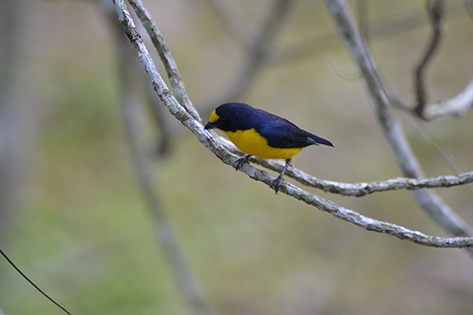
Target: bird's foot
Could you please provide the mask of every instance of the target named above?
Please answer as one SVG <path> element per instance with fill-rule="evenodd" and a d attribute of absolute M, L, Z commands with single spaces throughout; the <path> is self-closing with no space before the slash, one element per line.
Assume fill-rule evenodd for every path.
<path fill-rule="evenodd" d="M 246 155 L 243 157 L 238 159 L 234 164 L 234 166 L 237 171 L 241 169 L 244 163 L 247 163 L 251 155 Z"/>
<path fill-rule="evenodd" d="M 278 193 L 279 189 L 283 179 L 283 176 L 278 176 L 273 182 L 270 187 L 274 189 L 276 194 Z"/>
<path fill-rule="evenodd" d="M 286 158 L 286 163 L 281 173 L 271 185 L 270 187 L 274 189 L 276 194 L 278 193 L 280 186 L 283 180 L 283 177 L 286 171 L 290 164 L 291 160 L 291 158 L 287 159 Z"/>

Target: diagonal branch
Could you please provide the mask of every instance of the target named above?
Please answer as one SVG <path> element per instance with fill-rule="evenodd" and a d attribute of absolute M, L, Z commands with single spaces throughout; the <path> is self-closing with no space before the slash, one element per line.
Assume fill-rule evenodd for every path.
<path fill-rule="evenodd" d="M 218 138 L 214 136 L 213 132 L 208 132 L 200 122 L 195 119 L 181 106 L 170 92 L 153 62 L 134 24 L 123 0 L 113 0 L 119 16 L 119 20 L 125 32 L 136 51 L 144 67 L 157 94 L 171 113 L 177 119 L 192 132 L 194 133 L 200 142 L 226 164 L 233 165 L 238 157 L 230 153 L 220 142 Z M 283 183 L 280 191 L 341 219 L 361 227 L 369 231 L 374 231 L 391 235 L 403 240 L 407 240 L 421 245 L 436 247 L 452 248 L 473 247 L 473 237 L 462 237 L 444 238 L 431 236 L 394 224 L 373 219 L 362 215 L 352 210 L 344 208 L 320 197 L 309 193 L 291 184 Z M 275 177 L 248 164 L 244 164 L 240 170 L 255 180 L 263 182 L 269 186 L 273 183 Z"/>

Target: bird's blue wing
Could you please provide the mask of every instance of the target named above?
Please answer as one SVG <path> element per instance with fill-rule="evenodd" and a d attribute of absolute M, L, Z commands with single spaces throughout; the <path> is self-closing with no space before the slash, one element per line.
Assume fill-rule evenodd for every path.
<path fill-rule="evenodd" d="M 312 144 L 315 144 L 313 140 L 309 138 L 307 133 L 299 128 L 297 126 L 285 119 L 274 115 L 271 115 L 260 121 L 265 122 L 261 124 L 257 130 L 260 135 L 267 139 L 269 146 L 276 148 L 296 148 L 305 147 Z"/>

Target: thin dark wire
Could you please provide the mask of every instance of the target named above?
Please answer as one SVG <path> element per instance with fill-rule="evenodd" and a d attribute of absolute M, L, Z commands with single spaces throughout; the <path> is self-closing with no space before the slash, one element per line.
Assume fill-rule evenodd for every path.
<path fill-rule="evenodd" d="M 73 315 L 69 312 L 63 307 L 49 296 L 41 289 L 31 280 L 12 262 L 4 252 L 0 249 L 0 253 L 15 270 L 28 282 L 38 291 L 45 297 L 49 300 L 59 308 L 69 315 Z"/>

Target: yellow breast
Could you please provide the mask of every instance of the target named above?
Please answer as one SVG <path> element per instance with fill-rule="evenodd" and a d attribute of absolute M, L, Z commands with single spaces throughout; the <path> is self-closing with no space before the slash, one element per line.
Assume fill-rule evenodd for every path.
<path fill-rule="evenodd" d="M 267 140 L 263 137 L 257 133 L 255 129 L 250 129 L 248 130 L 232 132 L 224 131 L 232 142 L 243 152 L 247 154 L 256 156 L 260 158 L 267 159 L 287 159 L 291 158 L 302 150 L 304 148 L 274 148 L 268 145 Z"/>

